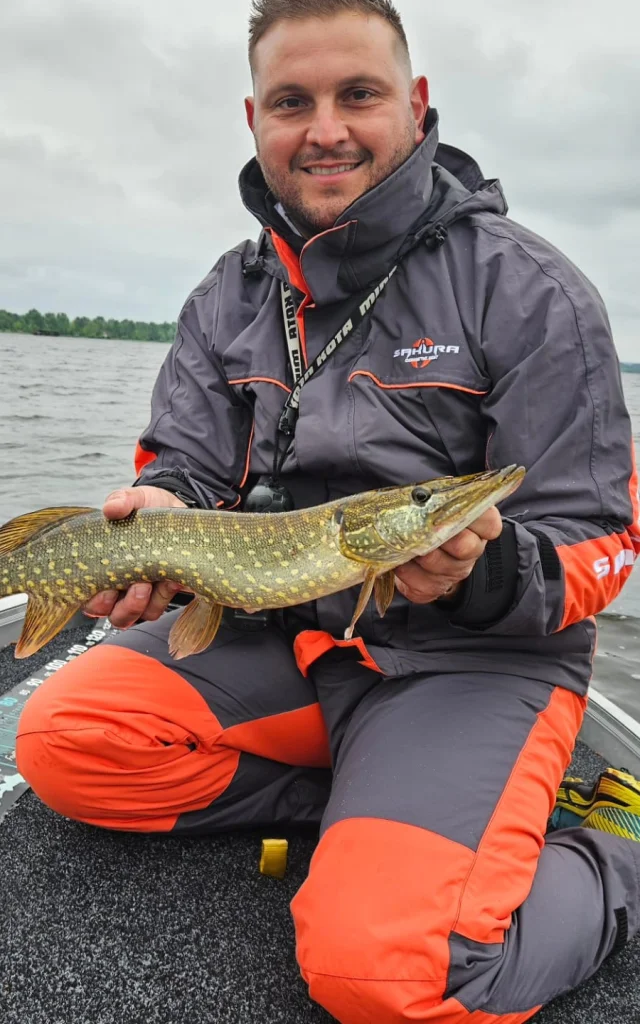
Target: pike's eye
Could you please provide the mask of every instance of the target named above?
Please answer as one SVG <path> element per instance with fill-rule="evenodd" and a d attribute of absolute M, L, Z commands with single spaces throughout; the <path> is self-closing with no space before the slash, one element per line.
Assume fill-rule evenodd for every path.
<path fill-rule="evenodd" d="M 413 502 L 418 506 L 423 507 L 427 505 L 431 497 L 431 492 L 422 487 L 417 487 L 412 492 L 411 497 Z"/>

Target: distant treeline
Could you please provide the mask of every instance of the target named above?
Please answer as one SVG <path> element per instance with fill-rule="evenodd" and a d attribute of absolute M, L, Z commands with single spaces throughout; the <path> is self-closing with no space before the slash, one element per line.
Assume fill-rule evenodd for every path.
<path fill-rule="evenodd" d="M 621 365 L 622 372 L 633 373 L 640 373 L 640 364 L 634 363 L 627 363 L 623 362 Z"/>
<path fill-rule="evenodd" d="M 150 323 L 111 319 L 79 317 L 72 320 L 64 313 L 41 313 L 37 310 L 33 309 L 23 315 L 0 310 L 0 332 L 5 332 L 70 337 L 131 340 L 157 342 L 173 342 L 176 331 L 176 323 Z"/>

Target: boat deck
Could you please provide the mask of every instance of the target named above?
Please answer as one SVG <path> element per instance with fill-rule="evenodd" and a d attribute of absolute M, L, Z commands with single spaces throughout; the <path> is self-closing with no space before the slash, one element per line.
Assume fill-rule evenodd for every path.
<path fill-rule="evenodd" d="M 193 840 L 106 832 L 69 821 L 46 809 L 31 792 L 25 794 L 0 823 L 0 936 L 0 1022 L 9 1024 L 177 1024 L 185 1020 L 208 1024 L 328 1024 L 333 1019 L 309 1001 L 295 961 L 293 929 L 287 905 L 306 876 L 316 837 L 311 833 L 290 834 L 289 868 L 283 882 L 259 874 L 260 841 L 266 834 L 233 834 Z M 549 1005 L 534 1019 L 539 1024 L 640 1024 L 640 942 L 635 940 L 602 968 L 598 975 L 575 992 Z M 0 695 L 86 637 L 87 625 L 67 632 L 26 663 L 14 660 L 11 647 L 0 651 Z M 574 773 L 593 778 L 605 763 L 583 744 L 579 744 L 573 765 Z"/>

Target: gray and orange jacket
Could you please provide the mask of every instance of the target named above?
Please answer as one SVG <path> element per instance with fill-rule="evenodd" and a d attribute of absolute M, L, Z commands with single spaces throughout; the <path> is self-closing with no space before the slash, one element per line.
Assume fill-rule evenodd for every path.
<path fill-rule="evenodd" d="M 237 509 L 251 484 L 271 472 L 278 419 L 292 383 L 282 317 L 280 281 L 288 281 L 299 304 L 298 321 L 307 365 L 349 317 L 357 301 L 399 262 L 399 268 L 368 318 L 303 389 L 294 441 L 282 475 L 300 508 L 373 487 L 420 481 L 519 463 L 529 471 L 521 488 L 501 506 L 505 531 L 478 563 L 455 605 L 414 605 L 398 595 L 384 620 L 371 608 L 359 622 L 359 633 L 378 666 L 393 675 L 427 665 L 519 672 L 582 692 L 589 682 L 596 629 L 593 617 L 618 595 L 640 550 L 637 484 L 630 419 L 623 398 L 620 373 L 604 303 L 591 283 L 555 247 L 506 217 L 507 205 L 498 180 L 485 181 L 476 163 L 460 150 L 438 144 L 438 114 L 428 113 L 426 139 L 394 174 L 356 201 L 329 230 L 305 242 L 280 215 L 254 159 L 239 178 L 243 201 L 264 227 L 257 244 L 248 240 L 224 255 L 188 299 L 180 315 L 177 335 L 153 391 L 151 422 L 140 439 L 136 458 L 137 482 L 190 493 L 202 507 Z M 347 591 L 284 615 L 294 629 L 308 627 L 340 636 L 349 620 L 357 594 Z"/>

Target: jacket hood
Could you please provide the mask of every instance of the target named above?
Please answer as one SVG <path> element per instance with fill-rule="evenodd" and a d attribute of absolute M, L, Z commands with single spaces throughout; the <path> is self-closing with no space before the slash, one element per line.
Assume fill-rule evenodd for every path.
<path fill-rule="evenodd" d="M 485 180 L 477 162 L 461 150 L 439 143 L 438 112 L 431 108 L 425 120 L 426 137 L 406 161 L 387 178 L 361 196 L 342 213 L 332 228 L 307 240 L 296 234 L 277 210 L 277 199 L 267 186 L 257 159 L 253 158 L 241 172 L 239 183 L 242 202 L 267 231 L 274 230 L 299 256 L 303 273 L 316 305 L 339 301 L 382 279 L 405 254 L 421 242 L 436 246 L 444 241 L 447 229 L 457 220 L 479 212 L 506 214 L 507 205 L 499 180 Z M 263 233 L 258 250 L 266 270 L 280 277 L 283 271 L 269 238 Z"/>

